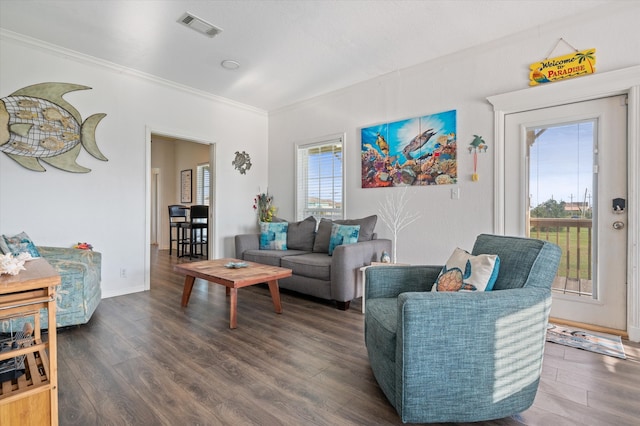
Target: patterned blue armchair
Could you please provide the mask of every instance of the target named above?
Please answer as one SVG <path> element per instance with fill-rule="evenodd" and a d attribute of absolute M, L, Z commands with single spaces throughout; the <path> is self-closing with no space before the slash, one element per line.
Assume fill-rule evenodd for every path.
<path fill-rule="evenodd" d="M 94 312 L 101 299 L 101 253 L 93 251 L 70 248 L 37 246 L 37 249 L 41 256 L 46 259 L 61 277 L 61 285 L 57 288 L 56 297 L 56 327 L 62 327 L 87 323 Z M 6 332 L 11 326 L 21 328 L 24 322 L 28 319 L 14 321 L 10 326 L 9 321 L 0 321 L 0 332 Z M 43 309 L 40 313 L 41 328 L 49 328 L 47 311 Z"/>
<path fill-rule="evenodd" d="M 383 392 L 405 422 L 469 422 L 502 418 L 524 411 L 533 404 L 541 372 L 546 330 L 551 303 L 551 286 L 556 274 L 561 254 L 559 246 L 539 240 L 482 234 L 477 237 L 472 254 L 497 254 L 500 259 L 499 274 L 491 292 L 432 292 L 431 288 L 443 266 L 395 266 L 371 267 L 366 270 L 366 289 L 365 340 L 372 371 Z"/>

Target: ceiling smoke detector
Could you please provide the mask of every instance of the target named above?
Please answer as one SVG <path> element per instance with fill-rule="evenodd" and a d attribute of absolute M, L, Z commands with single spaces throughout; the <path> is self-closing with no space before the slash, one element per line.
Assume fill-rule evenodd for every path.
<path fill-rule="evenodd" d="M 221 66 L 226 69 L 229 70 L 236 70 L 240 68 L 240 66 L 239 62 L 232 60 L 224 60 L 221 62 Z"/>
<path fill-rule="evenodd" d="M 190 28 L 211 38 L 222 32 L 222 29 L 213 25 L 206 21 L 186 11 L 180 18 L 178 22 Z"/>

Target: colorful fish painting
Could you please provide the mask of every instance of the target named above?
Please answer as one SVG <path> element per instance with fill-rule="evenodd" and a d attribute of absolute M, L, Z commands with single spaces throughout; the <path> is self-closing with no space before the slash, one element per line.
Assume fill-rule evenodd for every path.
<path fill-rule="evenodd" d="M 82 147 L 95 158 L 104 161 L 108 161 L 99 149 L 95 137 L 95 132 L 98 124 L 107 115 L 103 113 L 93 114 L 83 122 L 79 112 L 61 96 L 72 91 L 92 89 L 86 86 L 68 83 L 42 83 L 23 88 L 0 100 L 0 150 L 27 169 L 42 172 L 46 171 L 41 162 L 69 172 L 86 173 L 92 171 L 78 164 L 76 160 Z"/>
<path fill-rule="evenodd" d="M 452 184 L 457 183 L 457 167 L 456 110 L 450 111 L 361 128 L 361 142 L 362 188 L 371 188 L 405 186 L 418 186 Z"/>

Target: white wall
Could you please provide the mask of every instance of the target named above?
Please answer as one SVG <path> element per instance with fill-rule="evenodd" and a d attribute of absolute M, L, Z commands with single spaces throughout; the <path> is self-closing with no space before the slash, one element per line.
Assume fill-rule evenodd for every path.
<path fill-rule="evenodd" d="M 97 144 L 110 161 L 101 162 L 82 151 L 77 162 L 93 170 L 87 174 L 73 174 L 45 165 L 47 172 L 39 173 L 25 169 L 5 155 L 0 153 L 0 233 L 13 234 L 25 230 L 40 245 L 70 246 L 81 240 L 91 242 L 103 255 L 103 295 L 109 296 L 143 290 L 148 267 L 145 257 L 147 247 L 147 184 L 151 150 L 145 138 L 151 132 L 194 141 L 215 143 L 216 205 L 215 256 L 233 256 L 233 235 L 256 230 L 255 215 L 251 207 L 254 195 L 268 186 L 282 217 L 293 218 L 294 205 L 294 143 L 328 135 L 346 132 L 346 208 L 348 217 L 360 217 L 378 212 L 378 204 L 391 189 L 360 189 L 360 127 L 454 109 L 458 110 L 458 160 L 460 200 L 450 199 L 451 186 L 410 188 L 411 208 L 422 212 L 420 226 L 400 234 L 398 260 L 413 263 L 442 263 L 455 246 L 470 248 L 477 233 L 493 231 L 493 113 L 485 97 L 527 87 L 528 65 L 545 57 L 561 36 L 579 49 L 596 47 L 598 73 L 640 64 L 640 38 L 636 27 L 640 17 L 639 2 L 622 2 L 564 22 L 527 31 L 487 45 L 371 80 L 344 90 L 266 114 L 257 110 L 144 76 L 113 65 L 0 30 L 0 98 L 23 87 L 42 82 L 65 82 L 88 85 L 94 89 L 70 93 L 64 97 L 78 109 L 83 118 L 100 111 L 108 115 L 97 127 Z M 464 148 L 476 133 L 484 137 L 490 151 L 478 159 L 479 183 L 471 182 L 472 160 Z M 246 175 L 240 175 L 231 164 L 235 150 L 248 151 L 254 165 Z M 382 238 L 391 236 L 381 223 L 376 228 Z M 127 269 L 127 278 L 120 278 L 119 270 Z M 570 53 L 562 48 L 554 54 Z"/>
<path fill-rule="evenodd" d="M 102 289 L 105 297 L 143 290 L 149 266 L 145 260 L 149 233 L 146 215 L 150 147 L 146 139 L 149 131 L 176 136 L 183 139 L 215 143 L 217 156 L 214 166 L 217 173 L 216 186 L 217 210 L 215 256 L 225 256 L 234 254 L 233 238 L 235 234 L 255 229 L 255 215 L 251 207 L 253 195 L 267 180 L 267 163 L 256 161 L 267 156 L 267 114 L 261 111 L 135 73 L 117 66 L 89 58 L 8 32 L 0 31 L 0 97 L 5 97 L 22 87 L 45 82 L 66 82 L 86 85 L 93 89 L 69 93 L 65 97 L 85 118 L 94 113 L 107 113 L 97 128 L 96 137 L 99 148 L 110 161 L 104 162 L 95 159 L 83 151 L 78 158 L 78 163 L 93 170 L 86 174 L 75 174 L 59 170 L 45 164 L 46 172 L 40 173 L 25 169 L 3 153 L 0 153 L 0 233 L 11 235 L 25 230 L 38 245 L 71 246 L 79 241 L 88 241 L 103 254 Z M 255 165 L 246 175 L 240 175 L 231 164 L 236 150 L 244 150 L 251 154 Z M 120 278 L 120 269 L 127 269 L 127 278 Z"/>
<path fill-rule="evenodd" d="M 379 212 L 378 203 L 398 188 L 362 189 L 360 177 L 360 128 L 375 124 L 457 109 L 458 143 L 458 185 L 409 187 L 410 208 L 421 212 L 421 221 L 398 235 L 398 261 L 416 264 L 429 263 L 442 264 L 456 246 L 470 250 L 477 234 L 493 232 L 494 114 L 485 97 L 528 87 L 529 65 L 544 58 L 561 37 L 580 50 L 596 47 L 597 73 L 640 64 L 640 38 L 637 27 L 640 17 L 640 2 L 628 2 L 602 8 L 593 13 L 520 33 L 498 41 L 362 83 L 349 88 L 269 113 L 269 188 L 279 209 L 279 217 L 294 218 L 294 192 L 295 172 L 293 165 L 295 143 L 331 134 L 346 132 L 345 154 L 346 160 L 346 196 L 345 207 L 349 218 L 361 217 Z M 473 168 L 472 157 L 466 149 L 475 134 L 483 136 L 489 147 L 488 154 L 478 154 L 478 182 L 470 181 Z M 391 238 L 389 230 L 379 220 L 376 230 L 382 238 Z M 572 52 L 562 43 L 552 56 L 559 56 Z M 451 199 L 450 190 L 460 188 L 460 199 Z"/>

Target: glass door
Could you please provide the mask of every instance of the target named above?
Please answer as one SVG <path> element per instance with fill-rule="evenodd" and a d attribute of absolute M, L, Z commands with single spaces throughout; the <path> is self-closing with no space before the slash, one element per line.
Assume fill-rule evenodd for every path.
<path fill-rule="evenodd" d="M 626 212 L 626 106 L 624 95 L 507 115 L 505 122 L 505 158 L 515 163 L 504 167 L 519 176 L 506 186 L 505 203 L 514 203 L 505 216 L 505 228 L 507 232 L 552 241 L 561 247 L 563 253 L 560 267 L 553 286 L 554 298 L 551 315 L 562 319 L 622 330 L 626 330 L 626 255 L 627 251 Z"/>

